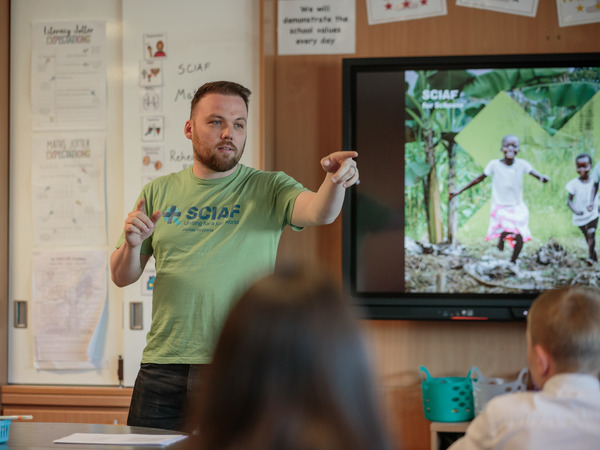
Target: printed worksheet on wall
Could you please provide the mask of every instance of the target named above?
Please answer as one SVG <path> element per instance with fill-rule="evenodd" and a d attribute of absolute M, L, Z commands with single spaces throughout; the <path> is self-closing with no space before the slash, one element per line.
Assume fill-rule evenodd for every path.
<path fill-rule="evenodd" d="M 107 68 L 105 54 L 105 23 L 97 21 L 74 21 L 72 22 L 53 22 L 33 23 L 32 28 L 32 106 L 34 130 L 78 130 L 82 129 L 93 130 L 106 129 L 106 110 Z"/>

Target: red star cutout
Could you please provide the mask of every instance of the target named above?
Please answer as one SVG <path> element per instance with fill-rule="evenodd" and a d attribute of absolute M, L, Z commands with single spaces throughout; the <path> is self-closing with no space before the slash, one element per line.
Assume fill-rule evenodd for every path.
<path fill-rule="evenodd" d="M 421 4 L 423 5 L 427 5 L 428 0 L 421 0 Z"/>
<path fill-rule="evenodd" d="M 388 2 L 389 3 L 386 3 L 385 7 L 388 11 L 389 10 L 392 8 L 392 4 Z"/>
<path fill-rule="evenodd" d="M 403 7 L 406 8 L 408 8 L 410 5 L 410 1 L 404 1 L 403 3 Z"/>

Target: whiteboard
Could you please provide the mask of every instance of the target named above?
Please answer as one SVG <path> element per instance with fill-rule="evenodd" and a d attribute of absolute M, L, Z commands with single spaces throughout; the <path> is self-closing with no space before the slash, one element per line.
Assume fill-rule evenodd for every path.
<path fill-rule="evenodd" d="M 109 256 L 121 233 L 126 213 L 131 209 L 143 182 L 141 135 L 143 108 L 140 98 L 139 67 L 144 55 L 144 37 L 156 33 L 165 33 L 168 53 L 162 64 L 164 70 L 162 115 L 164 119 L 164 137 L 161 143 L 173 158 L 164 160 L 163 172 L 179 170 L 191 154 L 191 145 L 182 133 L 189 111 L 189 100 L 183 99 L 205 81 L 224 79 L 240 82 L 253 90 L 250 112 L 248 143 L 242 162 L 260 168 L 258 147 L 259 137 L 259 0 L 210 2 L 206 0 L 172 0 L 165 2 L 153 0 L 20 0 L 11 4 L 10 190 L 9 307 L 9 355 L 8 382 L 14 384 L 117 385 L 118 356 L 123 355 L 125 362 L 125 386 L 132 386 L 137 372 L 151 313 L 150 296 L 142 295 L 141 282 L 121 290 L 109 282 L 106 306 L 106 319 L 98 337 L 102 351 L 102 366 L 92 370 L 42 370 L 34 368 L 31 328 L 13 328 L 14 300 L 31 301 L 33 235 L 31 203 L 32 130 L 31 95 L 31 24 L 35 22 L 89 20 L 106 22 L 106 50 L 108 71 L 106 181 L 108 245 L 106 251 Z M 143 330 L 129 329 L 129 305 L 131 301 L 144 303 Z"/>
<path fill-rule="evenodd" d="M 191 164 L 192 152 L 191 143 L 184 135 L 184 125 L 190 114 L 190 101 L 196 89 L 205 82 L 217 80 L 231 80 L 242 84 L 252 90 L 248 125 L 249 135 L 242 162 L 253 167 L 260 167 L 258 146 L 259 142 L 259 0 L 222 0 L 218 2 L 186 0 L 171 0 L 167 2 L 151 2 L 154 6 L 149 8 L 147 0 L 124 0 L 123 5 L 123 117 L 124 130 L 123 147 L 124 186 L 123 219 L 132 208 L 147 178 L 144 173 L 146 169 L 141 162 L 145 154 L 141 147 L 150 147 L 142 139 L 146 129 L 142 127 L 144 116 L 164 117 L 164 139 L 151 144 L 163 147 L 164 155 L 161 174 L 179 170 Z M 166 58 L 162 59 L 162 114 L 145 113 L 141 104 L 140 65 L 146 56 L 148 35 L 162 35 L 166 36 Z M 125 385 L 132 385 L 137 374 L 151 315 L 151 296 L 142 294 L 146 278 L 142 277 L 139 282 L 124 288 L 124 314 L 129 322 L 130 302 L 143 303 L 143 330 L 135 330 L 125 327 Z"/>
<path fill-rule="evenodd" d="M 31 298 L 33 237 L 32 210 L 32 182 L 31 178 L 32 156 L 31 67 L 31 28 L 33 22 L 85 20 L 92 19 L 106 22 L 106 55 L 109 74 L 119 72 L 121 65 L 121 4 L 119 0 L 110 0 L 101 2 L 70 0 L 53 1 L 33 0 L 23 0 L 11 3 L 11 46 L 10 151 L 9 288 L 9 356 L 8 383 L 39 384 L 69 384 L 118 385 L 117 360 L 122 348 L 121 304 L 115 288 L 110 285 L 106 306 L 107 320 L 100 337 L 103 349 L 101 368 L 94 370 L 39 370 L 34 367 L 31 326 L 32 321 L 30 316 L 28 328 L 16 328 L 12 326 L 14 300 L 25 300 L 30 304 Z M 107 86 L 108 114 L 111 119 L 107 129 L 107 180 L 115 176 L 114 168 L 120 165 L 121 158 L 122 102 L 121 80 L 112 78 Z M 107 184 L 107 205 L 122 201 L 119 183 Z M 116 232 L 114 224 L 120 211 L 108 209 L 109 239 L 113 239 Z"/>

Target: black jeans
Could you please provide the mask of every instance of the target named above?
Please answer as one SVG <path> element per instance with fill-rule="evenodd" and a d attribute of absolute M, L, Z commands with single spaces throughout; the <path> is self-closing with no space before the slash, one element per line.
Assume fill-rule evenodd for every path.
<path fill-rule="evenodd" d="M 188 415 L 191 400 L 197 393 L 198 385 L 207 365 L 171 364 L 164 364 L 142 363 L 135 382 L 127 421 L 127 425 L 182 431 L 186 432 Z"/>

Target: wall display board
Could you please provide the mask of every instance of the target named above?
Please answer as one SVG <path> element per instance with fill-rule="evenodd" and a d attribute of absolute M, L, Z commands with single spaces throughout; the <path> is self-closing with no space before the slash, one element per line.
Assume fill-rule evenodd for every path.
<path fill-rule="evenodd" d="M 108 263 L 105 286 L 106 298 L 99 324 L 93 334 L 93 348 L 96 361 L 90 366 L 34 365 L 33 317 L 29 317 L 27 328 L 14 327 L 14 301 L 23 301 L 31 305 L 34 299 L 33 284 L 39 266 L 35 254 L 34 234 L 44 235 L 39 211 L 32 207 L 32 195 L 39 193 L 39 183 L 33 179 L 32 166 L 42 169 L 42 165 L 34 164 L 35 120 L 32 111 L 32 73 L 36 73 L 32 58 L 32 31 L 42 22 L 58 24 L 101 23 L 105 26 L 104 59 L 106 78 L 100 100 L 106 112 L 106 122 L 100 127 L 85 125 L 77 133 L 100 133 L 104 138 L 105 154 L 103 176 L 106 194 L 103 232 L 107 237 L 92 249 L 105 255 L 107 262 L 122 231 L 126 214 L 133 206 L 144 183 L 158 176 L 182 169 L 192 163 L 191 143 L 184 137 L 183 128 L 189 113 L 189 104 L 196 88 L 207 81 L 226 79 L 242 83 L 252 90 L 248 141 L 242 163 L 259 168 L 259 63 L 259 2 L 252 2 L 176 0 L 168 2 L 133 0 L 64 0 L 60 1 L 26 0 L 12 3 L 11 18 L 10 240 L 9 309 L 9 358 L 8 381 L 15 384 L 119 385 L 119 357 L 124 359 L 124 386 L 133 386 L 150 322 L 153 273 L 150 266 L 139 283 L 120 290 L 110 280 Z M 66 131 L 45 126 L 42 137 L 50 142 L 54 136 L 63 137 Z M 45 245 L 44 252 L 66 250 L 59 242 L 52 246 Z M 56 318 L 57 322 L 68 323 L 68 318 Z M 55 172 L 71 175 L 59 167 Z M 52 324 L 46 319 L 46 329 L 52 329 Z"/>

